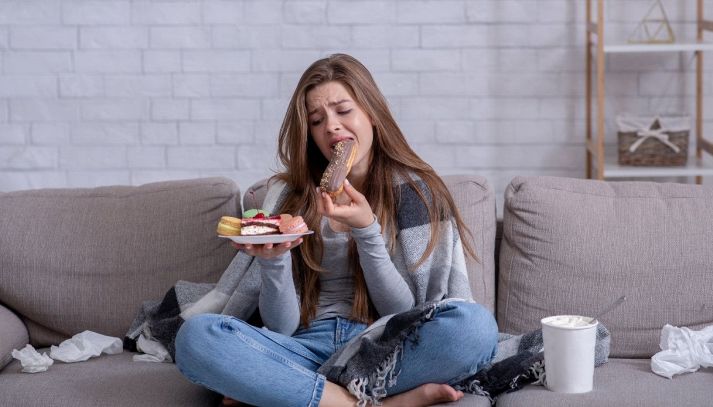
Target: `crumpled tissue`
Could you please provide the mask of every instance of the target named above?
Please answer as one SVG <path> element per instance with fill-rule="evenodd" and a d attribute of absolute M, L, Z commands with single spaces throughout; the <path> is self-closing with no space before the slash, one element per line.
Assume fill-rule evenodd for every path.
<path fill-rule="evenodd" d="M 23 349 L 19 350 L 14 349 L 11 353 L 12 357 L 20 361 L 22 368 L 22 372 L 29 373 L 45 372 L 54 362 L 46 353 L 40 354 L 32 345 L 28 344 Z"/>
<path fill-rule="evenodd" d="M 138 338 L 136 346 L 138 350 L 145 354 L 133 355 L 133 361 L 150 362 L 164 362 L 171 363 L 172 359 L 166 348 L 158 341 L 146 338 L 142 333 Z"/>
<path fill-rule="evenodd" d="M 651 368 L 654 373 L 669 378 L 676 374 L 694 372 L 701 367 L 713 367 L 713 324 L 697 332 L 685 327 L 675 327 L 667 324 L 662 328 L 660 343 L 661 351 L 655 354 L 651 359 Z"/>
<path fill-rule="evenodd" d="M 50 355 L 53 359 L 68 363 L 85 361 L 94 356 L 99 356 L 102 352 L 110 355 L 114 354 L 123 353 L 122 342 L 119 338 L 107 336 L 90 331 L 84 331 L 63 342 L 58 346 L 51 346 Z"/>

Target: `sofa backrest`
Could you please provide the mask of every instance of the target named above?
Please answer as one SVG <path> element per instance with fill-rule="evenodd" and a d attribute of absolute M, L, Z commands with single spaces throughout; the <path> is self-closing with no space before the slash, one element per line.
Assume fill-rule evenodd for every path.
<path fill-rule="evenodd" d="M 472 243 L 478 257 L 478 261 L 467 257 L 466 265 L 468 270 L 471 291 L 476 301 L 487 307 L 493 313 L 495 309 L 495 275 L 494 252 L 496 225 L 495 195 L 491 186 L 484 177 L 472 175 L 450 175 L 442 177 L 450 191 L 465 223 L 473 234 Z M 266 178 L 256 183 L 247 189 L 243 201 L 244 209 L 261 208 L 267 189 L 266 184 Z"/>
<path fill-rule="evenodd" d="M 516 177 L 508 187 L 505 195 L 503 235 L 498 286 L 498 320 L 501 331 L 513 333 L 525 332 L 539 327 L 540 318 L 558 314 L 575 314 L 593 316 L 625 294 L 627 301 L 599 319 L 611 332 L 611 357 L 649 357 L 657 352 L 662 327 L 667 324 L 698 329 L 713 322 L 710 298 L 713 285 L 713 251 L 710 244 L 713 231 L 713 189 L 694 185 L 641 182 L 612 182 L 546 177 Z"/>
<path fill-rule="evenodd" d="M 116 186 L 85 189 L 46 189 L 0 193 L 0 302 L 17 312 L 28 326 L 31 343 L 36 346 L 51 345 L 86 329 L 108 335 L 123 337 L 143 301 L 160 299 L 178 279 L 200 282 L 216 282 L 235 254 L 227 241 L 216 236 L 215 227 L 221 215 L 240 213 L 240 191 L 233 181 L 221 177 L 192 180 L 160 182 L 138 186 Z"/>

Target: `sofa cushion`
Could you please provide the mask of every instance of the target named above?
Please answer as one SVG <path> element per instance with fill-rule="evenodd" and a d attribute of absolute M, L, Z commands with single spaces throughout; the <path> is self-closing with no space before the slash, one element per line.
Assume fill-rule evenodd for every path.
<path fill-rule="evenodd" d="M 29 341 L 27 329 L 20 319 L 10 310 L 0 304 L 0 370 L 12 360 L 12 350 L 23 348 Z"/>
<path fill-rule="evenodd" d="M 541 386 L 529 385 L 518 391 L 501 395 L 497 400 L 497 407 L 559 407 L 645 406 L 650 407 L 668 407 L 673 406 L 702 407 L 711 405 L 713 374 L 713 369 L 704 369 L 694 373 L 675 376 L 672 380 L 653 374 L 650 369 L 649 359 L 611 359 L 608 363 L 595 369 L 593 391 L 582 394 L 564 394 L 552 392 Z"/>
<path fill-rule="evenodd" d="M 713 227 L 713 189 L 694 185 L 641 182 L 613 182 L 547 177 L 517 177 L 507 187 L 504 210 L 504 233 L 501 251 L 498 290 L 498 320 L 501 330 L 512 333 L 526 332 L 539 327 L 541 318 L 557 314 L 580 314 L 593 316 L 624 294 L 628 300 L 600 319 L 611 332 L 611 357 L 649 357 L 657 352 L 661 329 L 666 324 L 699 329 L 713 322 L 710 298 L 713 281 L 713 251 L 710 246 Z"/>
<path fill-rule="evenodd" d="M 15 360 L 0 373 L 0 405 L 6 407 L 44 406 L 65 407 L 99 407 L 127 406 L 138 407 L 179 406 L 191 407 L 198 406 L 216 406 L 222 397 L 200 386 L 193 384 L 183 377 L 174 364 L 160 363 L 134 362 L 132 358 L 133 353 L 126 352 L 116 355 L 103 355 L 85 362 L 68 364 L 56 361 L 46 372 L 31 374 L 20 372 L 21 364 Z M 37 349 L 41 353 L 49 353 L 49 349 Z"/>
<path fill-rule="evenodd" d="M 478 262 L 468 257 L 466 262 L 471 290 L 475 300 L 487 307 L 493 313 L 495 308 L 495 278 L 494 249 L 496 229 L 496 220 L 495 197 L 491 186 L 484 177 L 472 175 L 449 175 L 441 177 L 449 189 L 465 223 L 472 233 L 473 237 L 473 246 L 479 258 Z M 261 180 L 247 189 L 243 201 L 244 209 L 260 208 L 265 197 L 266 191 L 266 180 Z"/>
<path fill-rule="evenodd" d="M 32 345 L 43 346 L 58 342 L 84 330 L 90 330 L 112 336 L 123 337 L 143 300 L 160 299 L 178 279 L 202 282 L 216 282 L 235 254 L 227 241 L 216 236 L 215 228 L 220 215 L 240 213 L 239 190 L 233 181 L 223 178 L 160 182 L 138 186 L 116 186 L 85 189 L 45 189 L 0 193 L 0 282 L 0 300 L 18 313 L 27 324 Z"/>
<path fill-rule="evenodd" d="M 491 407 L 492 404 L 488 398 L 484 396 L 480 396 L 472 394 L 464 394 L 464 397 L 459 400 L 455 402 L 451 402 L 447 403 L 433 405 L 433 407 Z"/>

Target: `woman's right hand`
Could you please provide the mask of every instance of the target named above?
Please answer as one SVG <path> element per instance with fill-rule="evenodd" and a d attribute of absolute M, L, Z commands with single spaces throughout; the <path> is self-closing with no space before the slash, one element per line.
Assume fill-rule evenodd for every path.
<path fill-rule="evenodd" d="M 243 251 L 247 254 L 251 256 L 267 259 L 278 257 L 298 246 L 304 241 L 301 237 L 295 240 L 275 245 L 271 243 L 261 244 L 239 244 L 231 241 L 232 246 L 239 250 Z"/>
<path fill-rule="evenodd" d="M 376 220 L 370 205 L 365 196 L 352 186 L 349 180 L 345 180 L 342 194 L 338 198 L 345 200 L 342 202 L 333 202 L 331 198 L 327 193 L 320 191 L 319 186 L 316 190 L 320 198 L 317 202 L 318 212 L 322 215 L 333 219 L 352 228 L 363 228 L 368 226 Z"/>

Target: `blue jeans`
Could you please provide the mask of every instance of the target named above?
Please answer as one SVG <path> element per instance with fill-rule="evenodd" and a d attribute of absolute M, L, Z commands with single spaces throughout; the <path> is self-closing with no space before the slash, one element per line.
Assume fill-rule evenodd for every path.
<path fill-rule="evenodd" d="M 326 378 L 315 372 L 334 352 L 365 329 L 367 325 L 341 318 L 315 321 L 307 328 L 298 330 L 292 337 L 252 326 L 241 320 L 223 315 L 207 314 L 195 316 L 183 324 L 176 337 L 176 363 L 181 372 L 191 381 L 234 399 L 258 406 L 319 406 Z M 457 301 L 448 303 L 438 308 L 433 318 L 419 328 L 417 345 L 408 343 L 404 348 L 396 384 L 386 390 L 389 395 L 397 394 L 427 383 L 454 383 L 473 374 L 490 361 L 494 355 L 497 343 L 497 326 L 491 313 L 481 305 Z"/>

